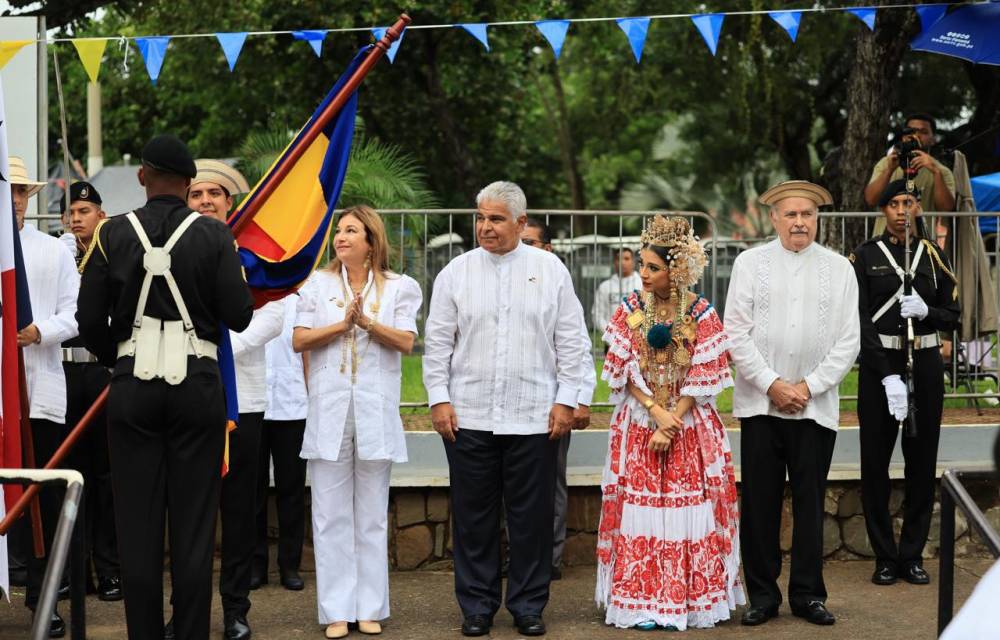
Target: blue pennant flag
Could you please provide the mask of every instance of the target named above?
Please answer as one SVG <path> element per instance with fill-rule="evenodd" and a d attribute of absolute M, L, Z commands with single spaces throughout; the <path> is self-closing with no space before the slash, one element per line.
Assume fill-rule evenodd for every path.
<path fill-rule="evenodd" d="M 947 5 L 937 4 L 930 4 L 928 5 L 922 5 L 915 7 L 921 22 L 922 31 L 926 30 L 932 26 L 943 17 L 947 10 Z"/>
<path fill-rule="evenodd" d="M 404 36 L 405 36 L 405 29 L 400 34 L 399 38 L 391 44 L 386 54 L 390 62 L 393 63 Z M 387 27 L 380 27 L 372 29 L 372 33 L 377 41 L 383 38 L 388 29 Z"/>
<path fill-rule="evenodd" d="M 691 17 L 692 21 L 702 36 L 706 44 L 713 55 L 716 55 L 720 35 L 725 16 L 724 14 L 704 14 Z"/>
<path fill-rule="evenodd" d="M 301 31 L 293 31 L 292 35 L 297 40 L 305 40 L 312 48 L 317 57 L 321 57 L 322 53 L 322 45 L 328 30 L 303 30 Z"/>
<path fill-rule="evenodd" d="M 136 43 L 144 60 L 148 73 L 153 85 L 156 85 L 165 57 L 166 50 L 170 40 L 169 36 L 136 38 Z"/>
<path fill-rule="evenodd" d="M 238 32 L 234 33 L 217 33 L 215 34 L 222 48 L 229 65 L 230 71 L 232 72 L 238 59 L 247 37 L 247 32 Z"/>
<path fill-rule="evenodd" d="M 875 29 L 876 9 L 869 7 L 860 8 L 848 9 L 848 12 L 854 15 L 864 22 L 871 31 Z"/>
<path fill-rule="evenodd" d="M 796 40 L 801 18 L 802 11 L 772 11 L 767 14 L 787 32 L 793 42 L 797 41 Z"/>
<path fill-rule="evenodd" d="M 488 53 L 491 50 L 488 42 L 487 29 L 487 24 L 483 23 L 463 23 L 461 24 L 457 24 L 456 26 L 466 31 L 480 42 L 485 48 Z"/>
<path fill-rule="evenodd" d="M 640 63 L 645 41 L 647 36 L 650 18 L 646 17 L 640 18 L 620 18 L 616 21 L 619 27 L 624 33 L 628 39 L 637 63 Z"/>
<path fill-rule="evenodd" d="M 556 59 L 558 60 L 560 56 L 562 47 L 570 24 L 569 20 L 548 20 L 535 23 L 537 28 L 549 43 L 553 50 Z"/>

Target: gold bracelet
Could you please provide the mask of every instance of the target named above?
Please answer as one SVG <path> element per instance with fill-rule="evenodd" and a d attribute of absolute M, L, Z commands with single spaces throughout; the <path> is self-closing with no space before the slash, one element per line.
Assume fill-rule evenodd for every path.
<path fill-rule="evenodd" d="M 648 398 L 643 401 L 643 405 L 646 410 L 649 411 L 654 405 L 655 407 L 655 402 L 652 398 Z"/>

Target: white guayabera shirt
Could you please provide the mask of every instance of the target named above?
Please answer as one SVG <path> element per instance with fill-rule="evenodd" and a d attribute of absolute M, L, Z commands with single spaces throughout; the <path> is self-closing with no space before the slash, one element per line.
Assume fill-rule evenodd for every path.
<path fill-rule="evenodd" d="M 586 347 L 583 310 L 576 296 L 568 270 L 554 254 L 519 243 L 511 252 L 499 256 L 479 248 L 454 258 L 436 277 L 426 326 L 423 378 L 431 406 L 450 401 L 457 415 L 459 429 L 490 431 L 498 435 L 527 435 L 547 433 L 549 413 L 554 403 L 576 408 L 581 384 L 581 363 Z"/>
<path fill-rule="evenodd" d="M 734 417 L 766 415 L 792 419 L 810 419 L 824 427 L 836 430 L 839 422 L 839 384 L 849 371 L 860 351 L 860 330 L 857 279 L 848 259 L 814 242 L 800 252 L 787 251 L 777 239 L 739 254 L 734 264 L 725 307 L 725 328 L 730 341 L 729 351 L 737 370 L 733 407 Z M 789 383 L 806 382 L 812 396 L 803 411 L 795 414 L 780 413 L 765 393 L 778 378 Z"/>

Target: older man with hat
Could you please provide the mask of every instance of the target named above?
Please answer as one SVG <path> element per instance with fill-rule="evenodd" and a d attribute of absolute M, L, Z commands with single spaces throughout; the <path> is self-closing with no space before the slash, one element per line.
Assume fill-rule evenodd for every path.
<path fill-rule="evenodd" d="M 67 411 L 66 382 L 61 364 L 60 343 L 77 335 L 77 324 L 74 318 L 79 279 L 71 257 L 56 239 L 24 223 L 29 199 L 40 191 L 44 184 L 30 179 L 23 161 L 17 157 L 9 157 L 14 212 L 19 229 L 32 312 L 33 322 L 17 334 L 17 345 L 22 348 L 29 403 L 29 413 L 36 466 L 40 467 L 50 459 L 67 435 L 66 415 Z M 63 492 L 55 487 L 46 487 L 39 493 L 45 548 L 49 549 L 56 529 Z M 47 556 L 40 559 L 29 553 L 27 565 L 27 587 L 25 603 L 33 612 L 39 600 Z M 50 637 L 61 637 L 65 632 L 65 626 L 58 613 L 54 611 L 50 626 Z"/>
<path fill-rule="evenodd" d="M 94 249 L 84 268 L 77 315 L 84 343 L 103 365 L 114 368 L 108 405 L 108 433 L 128 637 L 133 640 L 163 637 L 163 577 L 164 532 L 169 518 L 170 563 L 176 637 L 184 640 L 208 638 L 210 627 L 212 565 L 226 426 L 225 404 L 217 359 L 221 323 L 236 331 L 246 328 L 252 317 L 253 301 L 244 279 L 231 232 L 225 224 L 193 212 L 184 201 L 197 169 L 187 147 L 176 137 L 161 134 L 144 146 L 138 177 L 149 198 L 144 208 L 112 219 L 97 230 Z"/>
<path fill-rule="evenodd" d="M 858 280 L 861 342 L 858 400 L 861 454 L 862 502 L 868 536 L 877 560 L 871 582 L 889 586 L 901 578 L 912 584 L 929 584 L 930 578 L 922 566 L 922 552 L 928 536 L 934 501 L 936 460 L 943 404 L 944 384 L 939 332 L 949 332 L 959 327 L 960 309 L 955 278 L 945 256 L 929 240 L 918 237 L 916 223 L 922 211 L 919 192 L 900 179 L 889 183 L 878 200 L 886 221 L 886 231 L 859 246 L 850 256 Z M 901 447 L 905 463 L 904 478 L 903 522 L 897 545 L 889 506 L 890 492 L 889 465 L 900 427 L 907 420 L 911 401 L 915 406 L 915 434 L 903 433 Z M 908 351 L 912 348 L 914 396 L 910 399 L 905 379 Z M 910 247 L 909 294 L 904 287 L 906 244 Z M 914 340 L 911 347 L 904 339 L 912 322 Z"/>
<path fill-rule="evenodd" d="M 737 373 L 732 413 L 740 419 L 742 488 L 741 543 L 746 587 L 751 603 L 742 618 L 743 625 L 759 625 L 777 615 L 782 598 L 778 582 L 783 561 L 779 541 L 786 471 L 790 481 L 793 500 L 793 527 L 788 599 L 793 614 L 815 624 L 830 625 L 836 621 L 825 605 L 827 594 L 822 573 L 825 486 L 839 422 L 838 385 L 851 368 L 859 351 L 858 286 L 848 260 L 815 242 L 820 207 L 833 204 L 827 189 L 799 179 L 776 185 L 760 196 L 760 203 L 770 207 L 770 218 L 779 238 L 741 253 L 734 263 L 727 300 L 725 324 Z"/>
<path fill-rule="evenodd" d="M 107 414 L 102 410 L 74 448 L 70 463 L 84 474 L 85 482 L 84 536 L 88 559 L 87 568 L 89 574 L 92 560 L 97 577 L 96 589 L 88 578 L 88 589 L 95 589 L 100 601 L 122 600 L 120 573 L 114 517 L 114 505 L 107 437 Z M 62 343 L 62 359 L 67 388 L 67 424 L 71 428 L 81 419 L 110 381 L 110 370 L 97 362 L 97 357 L 86 349 L 81 338 L 75 337 Z M 106 218 L 99 192 L 89 182 L 75 182 L 70 187 L 69 226 L 72 232 L 77 269 L 82 271 L 95 245 L 92 241 L 97 228 Z"/>
<path fill-rule="evenodd" d="M 237 428 L 228 435 L 229 471 L 223 480 L 220 505 L 221 515 L 221 566 L 219 588 L 223 606 L 224 637 L 228 640 L 244 640 L 252 636 L 247 616 L 250 608 L 249 591 L 255 587 L 253 579 L 258 481 L 258 469 L 263 417 L 266 406 L 266 375 L 265 344 L 281 333 L 284 317 L 282 303 L 270 303 L 254 311 L 250 325 L 239 333 L 231 332 L 231 340 L 235 362 L 239 419 Z M 212 159 L 199 159 L 195 161 L 197 171 L 187 192 L 187 204 L 191 209 L 225 223 L 234 202 L 234 196 L 249 191 L 248 183 L 239 171 L 221 161 Z"/>

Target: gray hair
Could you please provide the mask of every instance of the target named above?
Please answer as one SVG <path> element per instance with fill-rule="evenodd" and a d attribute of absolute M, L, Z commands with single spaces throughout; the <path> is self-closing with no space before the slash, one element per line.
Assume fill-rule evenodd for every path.
<path fill-rule="evenodd" d="M 487 201 L 501 202 L 515 220 L 520 217 L 526 215 L 527 204 L 524 192 L 516 183 L 507 181 L 495 181 L 482 189 L 475 198 L 477 206 Z"/>

